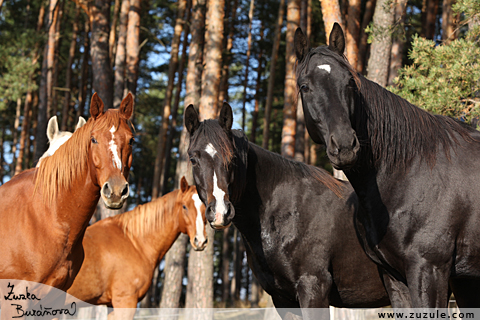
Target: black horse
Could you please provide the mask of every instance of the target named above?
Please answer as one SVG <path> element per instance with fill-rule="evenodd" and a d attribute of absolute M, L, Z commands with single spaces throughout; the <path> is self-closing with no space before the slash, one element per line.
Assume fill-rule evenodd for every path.
<path fill-rule="evenodd" d="M 293 161 L 249 143 L 242 131 L 231 130 L 233 120 L 231 107 L 225 103 L 221 111 L 219 120 L 206 120 L 201 123 L 193 105 L 187 108 L 185 114 L 185 124 L 191 138 L 188 151 L 199 196 L 206 206 L 206 216 L 212 227 L 219 229 L 228 226 L 232 221 L 241 233 L 245 244 L 249 264 L 261 285 L 272 297 L 276 308 L 325 308 L 327 315 L 319 313 L 323 310 L 303 309 L 302 314 L 307 320 L 328 316 L 328 306 L 347 307 L 378 307 L 388 305 L 389 301 L 376 265 L 366 256 L 356 236 L 353 223 L 358 204 L 357 198 L 350 185 L 335 179 L 324 170 L 298 162 Z"/>
<path fill-rule="evenodd" d="M 295 48 L 298 62 L 297 84 L 300 89 L 308 132 L 316 143 L 326 143 L 328 157 L 335 168 L 344 170 L 355 191 L 364 210 L 358 212 L 356 227 L 368 255 L 386 271 L 384 280 L 393 305 L 397 307 L 447 307 L 450 286 L 460 307 L 480 307 L 480 160 L 480 136 L 477 131 L 451 118 L 429 114 L 355 72 L 344 57 L 345 39 L 340 26 L 336 23 L 331 33 L 329 45 L 310 49 L 302 32 L 298 29 L 295 36 Z"/>

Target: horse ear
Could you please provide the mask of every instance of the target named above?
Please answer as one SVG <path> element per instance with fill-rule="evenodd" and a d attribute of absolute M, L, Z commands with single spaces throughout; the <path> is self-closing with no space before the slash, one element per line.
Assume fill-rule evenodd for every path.
<path fill-rule="evenodd" d="M 59 131 L 58 123 L 57 120 L 57 116 L 52 116 L 54 117 L 51 117 L 48 123 L 47 130 L 47 136 L 50 142 L 51 141 L 52 141 L 54 137 Z"/>
<path fill-rule="evenodd" d="M 186 190 L 187 190 L 189 186 L 187 181 L 185 177 L 186 176 L 182 176 L 180 183 L 180 188 L 182 193 L 186 192 Z"/>
<path fill-rule="evenodd" d="M 133 95 L 130 93 L 128 93 L 126 97 L 123 99 L 119 108 L 120 113 L 125 119 L 129 120 L 131 117 L 133 113 L 134 106 Z"/>
<path fill-rule="evenodd" d="M 75 131 L 82 127 L 84 124 L 85 126 L 86 120 L 82 117 L 80 115 L 78 122 L 76 126 Z"/>
<path fill-rule="evenodd" d="M 185 111 L 184 120 L 185 126 L 190 135 L 193 135 L 194 133 L 198 128 L 200 124 L 199 120 L 199 116 L 197 112 L 192 104 L 190 104 Z"/>
<path fill-rule="evenodd" d="M 301 62 L 303 59 L 308 50 L 308 42 L 306 37 L 302 31 L 301 28 L 297 28 L 295 33 L 294 40 L 294 44 L 296 56 L 298 61 Z"/>
<path fill-rule="evenodd" d="M 104 106 L 103 102 L 96 92 L 95 92 L 92 97 L 90 107 L 90 113 L 93 118 L 96 119 L 104 113 Z"/>
<path fill-rule="evenodd" d="M 223 106 L 220 112 L 220 115 L 218 120 L 220 125 L 226 132 L 230 132 L 232 127 L 233 121 L 233 114 L 231 106 L 226 102 L 224 102 Z"/>
<path fill-rule="evenodd" d="M 335 22 L 329 37 L 329 49 L 339 54 L 339 55 L 343 55 L 345 48 L 345 39 L 344 34 L 341 27 L 338 23 Z"/>

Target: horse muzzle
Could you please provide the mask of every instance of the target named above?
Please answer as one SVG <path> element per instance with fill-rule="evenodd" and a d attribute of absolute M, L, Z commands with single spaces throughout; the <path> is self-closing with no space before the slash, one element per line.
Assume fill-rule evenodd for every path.
<path fill-rule="evenodd" d="M 348 136 L 345 138 L 339 137 L 332 134 L 327 144 L 327 154 L 331 162 L 333 167 L 338 170 L 346 170 L 351 168 L 355 165 L 358 158 L 359 153 L 360 149 L 360 144 L 356 135 L 354 131 L 353 134 Z"/>
<path fill-rule="evenodd" d="M 204 238 L 200 240 L 199 241 L 198 237 L 195 237 L 193 243 L 190 244 L 192 244 L 192 248 L 196 251 L 203 251 L 206 247 L 208 243 L 208 238 Z"/>
<path fill-rule="evenodd" d="M 214 200 L 207 206 L 206 211 L 206 217 L 210 224 L 212 228 L 217 229 L 217 230 L 226 228 L 230 225 L 233 218 L 235 214 L 235 210 L 233 206 L 229 201 L 225 201 L 222 203 L 217 205 L 216 201 Z"/>
<path fill-rule="evenodd" d="M 110 209 L 121 209 L 125 201 L 129 194 L 129 184 L 124 181 L 115 181 L 121 179 L 111 179 L 104 183 L 101 189 L 101 195 L 104 202 L 106 206 Z"/>

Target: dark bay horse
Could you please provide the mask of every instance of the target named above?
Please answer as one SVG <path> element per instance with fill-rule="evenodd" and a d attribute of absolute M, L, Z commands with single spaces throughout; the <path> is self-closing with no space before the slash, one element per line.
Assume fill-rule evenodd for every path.
<path fill-rule="evenodd" d="M 0 187 L 0 197 L 2 204 L 0 211 L 0 279 L 21 279 L 49 285 L 64 290 L 69 288 L 83 261 L 82 239 L 89 221 L 101 196 L 108 207 L 120 208 L 128 195 L 128 186 L 127 179 L 132 159 L 132 146 L 133 136 L 129 120 L 133 112 L 133 99 L 130 94 L 123 100 L 119 109 L 104 111 L 104 104 L 95 93 L 92 98 L 90 109 L 91 118 L 85 125 L 77 130 L 52 156 L 44 158 L 39 167 L 22 172 Z"/>
<path fill-rule="evenodd" d="M 358 204 L 356 196 L 349 184 L 335 179 L 324 170 L 287 159 L 248 142 L 243 132 L 231 129 L 233 120 L 231 107 L 225 103 L 221 111 L 219 120 L 206 120 L 201 123 L 193 105 L 187 108 L 185 114 L 185 124 L 191 138 L 188 151 L 199 196 L 206 205 L 206 216 L 212 227 L 219 229 L 228 226 L 232 221 L 241 233 L 246 247 L 249 264 L 261 285 L 272 297 L 276 308 L 306 308 L 301 311 L 306 319 L 328 318 L 328 306 L 349 307 L 376 307 L 388 305 L 389 300 L 376 266 L 365 254 L 357 239 L 353 223 Z M 321 316 L 317 310 L 307 308 L 326 308 Z"/>
<path fill-rule="evenodd" d="M 133 210 L 119 215 L 102 220 L 87 228 L 83 242 L 85 253 L 85 259 L 76 278 L 67 293 L 83 301 L 97 305 L 105 305 L 115 308 L 130 308 L 123 310 L 115 310 L 108 317 L 127 319 L 133 319 L 137 303 L 144 297 L 152 281 L 154 270 L 181 232 L 188 234 L 190 238 L 190 242 L 194 250 L 203 250 L 207 242 L 205 230 L 205 223 L 204 206 L 198 196 L 195 186 L 189 186 L 184 176 L 181 181 L 181 188 L 171 192 L 149 203 L 138 206 Z"/>
<path fill-rule="evenodd" d="M 356 73 L 343 55 L 345 39 L 340 26 L 336 23 L 331 33 L 329 45 L 310 49 L 301 30 L 296 30 L 295 47 L 298 61 L 297 84 L 300 89 L 308 132 L 316 143 L 326 143 L 327 154 L 333 166 L 344 171 L 359 198 L 361 207 L 365 208 L 357 216 L 357 230 L 368 255 L 386 272 L 384 278 L 393 307 L 426 307 L 447 308 L 449 284 L 460 307 L 480 307 L 480 160 L 480 133 L 451 118 L 430 114 Z"/>

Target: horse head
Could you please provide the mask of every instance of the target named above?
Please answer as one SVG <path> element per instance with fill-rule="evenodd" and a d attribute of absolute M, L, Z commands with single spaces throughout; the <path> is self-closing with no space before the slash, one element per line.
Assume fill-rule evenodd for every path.
<path fill-rule="evenodd" d="M 216 229 L 221 229 L 229 226 L 235 214 L 235 210 L 229 198 L 229 192 L 228 188 L 233 172 L 233 167 L 234 149 L 232 141 L 232 131 L 231 129 L 233 121 L 232 108 L 226 103 L 224 103 L 218 120 L 206 120 L 200 122 L 199 115 L 192 104 L 185 110 L 185 125 L 190 135 L 190 143 L 188 151 L 188 155 L 192 166 L 193 175 L 199 196 L 202 201 L 206 206 L 205 215 L 212 227 Z"/>
<path fill-rule="evenodd" d="M 182 177 L 180 184 L 180 190 L 176 198 L 175 211 L 178 216 L 184 218 L 179 220 L 183 222 L 182 227 L 182 232 L 189 235 L 192 248 L 196 251 L 202 251 L 206 246 L 208 241 L 205 229 L 206 222 L 205 215 L 205 208 L 197 193 L 195 186 L 189 186 L 185 177 Z"/>
<path fill-rule="evenodd" d="M 350 65 L 343 54 L 345 47 L 345 38 L 341 27 L 335 23 L 330 35 L 328 47 L 324 46 L 310 50 L 305 36 L 299 27 L 296 31 L 294 43 L 297 59 L 299 63 L 297 70 L 297 85 L 300 91 L 307 129 L 314 142 L 326 145 L 327 154 L 333 166 L 338 169 L 348 169 L 355 165 L 360 149 L 360 145 L 355 131 L 352 126 L 351 120 L 354 112 L 355 92 L 357 88 L 356 79 L 356 73 Z"/>
<path fill-rule="evenodd" d="M 127 181 L 130 168 L 132 161 L 132 147 L 134 140 L 130 122 L 129 121 L 133 113 L 133 96 L 129 93 L 122 101 L 119 109 L 109 109 L 104 112 L 104 104 L 97 94 L 93 94 L 90 109 L 91 118 L 94 122 L 90 135 L 90 143 L 89 162 L 90 168 L 94 168 L 91 172 L 92 179 L 97 185 L 101 187 L 101 196 L 106 206 L 112 209 L 118 209 L 122 207 L 124 202 L 129 194 L 129 185 Z"/>

